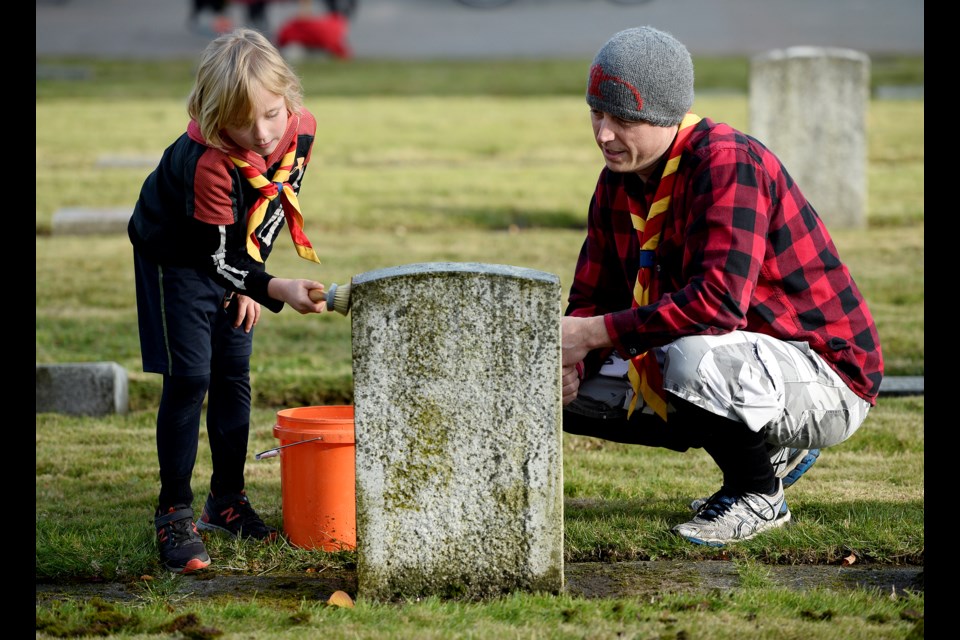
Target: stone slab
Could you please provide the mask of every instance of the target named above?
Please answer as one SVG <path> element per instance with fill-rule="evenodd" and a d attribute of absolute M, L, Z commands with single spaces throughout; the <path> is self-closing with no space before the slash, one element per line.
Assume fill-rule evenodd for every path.
<path fill-rule="evenodd" d="M 132 213 L 132 208 L 63 208 L 54 213 L 52 220 L 52 235 L 81 235 L 126 233 L 128 222 Z"/>
<path fill-rule="evenodd" d="M 810 204 L 829 228 L 862 228 L 866 226 L 867 198 L 867 114 L 869 103 L 870 59 L 865 53 L 848 49 L 823 47 L 798 46 L 771 51 L 751 59 L 749 94 L 750 132 L 777 155 Z"/>
<path fill-rule="evenodd" d="M 157 164 L 160 158 L 159 155 L 133 155 L 105 154 L 98 157 L 96 165 L 98 168 L 113 169 L 153 169 Z"/>
<path fill-rule="evenodd" d="M 128 409 L 128 372 L 116 362 L 88 362 L 90 363 L 36 364 L 36 413 L 52 412 L 73 415 L 99 416 L 113 414 L 126 414 Z"/>
<path fill-rule="evenodd" d="M 886 396 L 924 395 L 924 376 L 888 376 L 883 379 L 880 386 L 879 395 Z"/>

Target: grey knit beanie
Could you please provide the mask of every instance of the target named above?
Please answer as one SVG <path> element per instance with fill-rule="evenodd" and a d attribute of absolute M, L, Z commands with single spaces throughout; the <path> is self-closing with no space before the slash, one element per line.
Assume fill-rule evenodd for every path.
<path fill-rule="evenodd" d="M 694 95 L 694 77 L 692 60 L 686 47 L 669 34 L 651 27 L 645 26 L 625 30 L 616 34 L 604 44 L 594 59 L 589 72 L 586 99 L 590 107 L 627 120 L 642 120 L 658 126 L 678 125 L 692 106 Z"/>

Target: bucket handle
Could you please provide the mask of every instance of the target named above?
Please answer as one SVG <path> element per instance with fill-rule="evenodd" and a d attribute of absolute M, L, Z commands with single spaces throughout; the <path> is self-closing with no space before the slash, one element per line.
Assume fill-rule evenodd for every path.
<path fill-rule="evenodd" d="M 281 449 L 306 443 L 316 441 L 323 440 L 322 436 L 312 438 L 292 443 L 273 448 L 256 454 L 255 456 L 255 460 L 260 460 L 277 456 Z"/>

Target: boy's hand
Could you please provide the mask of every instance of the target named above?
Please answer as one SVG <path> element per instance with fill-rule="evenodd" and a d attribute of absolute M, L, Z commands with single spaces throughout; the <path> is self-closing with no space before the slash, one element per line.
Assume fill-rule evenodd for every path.
<path fill-rule="evenodd" d="M 315 313 L 323 313 L 326 309 L 325 285 L 320 282 L 306 279 L 294 279 L 272 278 L 268 284 L 268 293 L 271 297 L 281 300 L 302 314 Z"/>
<path fill-rule="evenodd" d="M 251 298 L 238 294 L 233 297 L 231 304 L 236 308 L 233 324 L 233 328 L 238 328 L 242 325 L 245 332 L 249 333 L 258 322 L 261 312 L 261 305 Z"/>

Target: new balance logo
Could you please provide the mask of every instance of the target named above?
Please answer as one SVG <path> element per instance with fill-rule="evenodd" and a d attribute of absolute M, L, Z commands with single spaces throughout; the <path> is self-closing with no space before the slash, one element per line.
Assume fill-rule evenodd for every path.
<path fill-rule="evenodd" d="M 240 514 L 235 512 L 233 507 L 230 507 L 220 513 L 220 514 L 228 524 L 234 520 L 240 517 Z"/>

